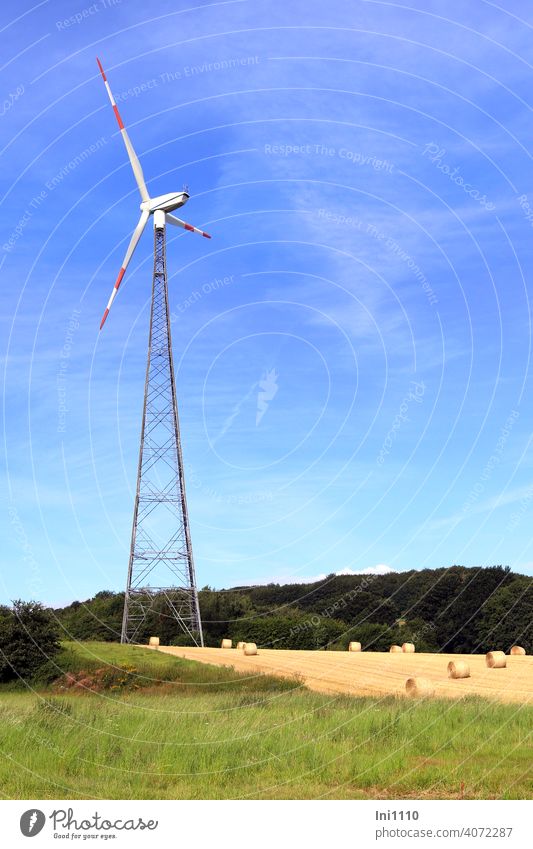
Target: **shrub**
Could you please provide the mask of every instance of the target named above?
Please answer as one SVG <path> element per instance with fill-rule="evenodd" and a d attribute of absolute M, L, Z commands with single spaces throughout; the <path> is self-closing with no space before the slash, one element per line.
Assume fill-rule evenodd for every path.
<path fill-rule="evenodd" d="M 14 602 L 12 608 L 4 607 L 0 608 L 0 681 L 5 682 L 19 678 L 24 679 L 32 678 L 60 649 L 59 630 L 51 612 L 37 602 L 24 602 L 19 600 Z"/>

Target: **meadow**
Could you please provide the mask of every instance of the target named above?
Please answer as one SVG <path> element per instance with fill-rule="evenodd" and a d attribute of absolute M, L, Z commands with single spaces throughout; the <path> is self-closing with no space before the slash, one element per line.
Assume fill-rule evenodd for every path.
<path fill-rule="evenodd" d="M 308 691 L 299 680 L 252 675 L 112 643 L 65 644 L 57 659 L 31 687 L 20 684 L 0 687 L 0 785 L 2 798 L 220 799 L 271 798 L 296 799 L 497 798 L 518 799 L 531 797 L 531 734 L 533 727 L 533 708 L 526 705 L 498 704 L 475 696 L 456 701 L 336 696 Z"/>

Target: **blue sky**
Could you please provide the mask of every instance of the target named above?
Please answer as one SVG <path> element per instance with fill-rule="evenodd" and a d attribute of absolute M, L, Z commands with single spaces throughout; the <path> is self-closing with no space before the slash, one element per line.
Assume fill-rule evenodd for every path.
<path fill-rule="evenodd" d="M 238 0 L 223 3 L 57 2 L 3 4 L 1 267 L 5 458 L 2 600 L 33 597 L 55 605 L 125 584 L 138 448 L 151 286 L 152 234 L 146 229 L 102 335 L 97 328 L 139 211 L 136 188 L 94 58 L 100 55 L 153 195 L 190 185 L 186 219 L 214 234 L 211 242 L 174 229 L 167 235 L 173 339 L 192 531 L 199 585 L 222 587 L 253 581 L 304 579 L 331 572 L 503 563 L 533 575 L 533 468 L 531 447 L 530 306 L 533 210 L 533 174 L 530 157 L 531 93 L 531 13 L 523 3 L 453 2 L 269 2 Z"/>

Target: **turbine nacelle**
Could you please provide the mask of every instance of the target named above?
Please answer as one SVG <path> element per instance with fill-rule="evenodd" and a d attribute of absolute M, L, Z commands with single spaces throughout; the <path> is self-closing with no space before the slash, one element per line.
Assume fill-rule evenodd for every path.
<path fill-rule="evenodd" d="M 152 213 L 159 209 L 165 212 L 171 212 L 183 206 L 189 200 L 189 194 L 184 191 L 179 192 L 173 192 L 144 200 L 140 205 L 141 210 L 146 210 L 150 213 Z"/>

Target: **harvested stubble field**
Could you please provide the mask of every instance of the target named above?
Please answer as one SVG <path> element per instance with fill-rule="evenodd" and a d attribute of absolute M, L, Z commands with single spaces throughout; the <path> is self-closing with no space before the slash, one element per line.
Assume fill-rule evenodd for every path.
<path fill-rule="evenodd" d="M 227 650 L 226 667 L 179 658 L 163 652 L 108 643 L 70 643 L 42 681 L 29 686 L 0 686 L 0 787 L 3 798 L 22 799 L 242 799 L 306 799 L 531 798 L 531 741 L 533 709 L 525 704 L 504 704 L 482 698 L 409 700 L 392 696 L 357 697 L 309 691 L 298 677 L 275 677 L 252 670 L 262 655 L 247 658 L 248 670 L 240 673 L 228 667 L 238 652 Z M 223 652 L 212 650 L 222 663 Z"/>
<path fill-rule="evenodd" d="M 472 655 L 413 653 L 298 651 L 261 649 L 257 656 L 248 657 L 236 649 L 165 647 L 158 649 L 165 653 L 206 663 L 232 667 L 238 672 L 254 672 L 292 678 L 296 676 L 309 688 L 321 692 L 341 693 L 356 696 L 405 696 L 405 681 L 411 677 L 429 678 L 434 685 L 436 698 L 453 698 L 476 695 L 501 701 L 533 704 L 533 656 L 508 656 L 506 669 L 487 669 L 484 655 Z M 465 661 L 470 667 L 471 677 L 455 680 L 447 678 L 448 661 Z"/>

